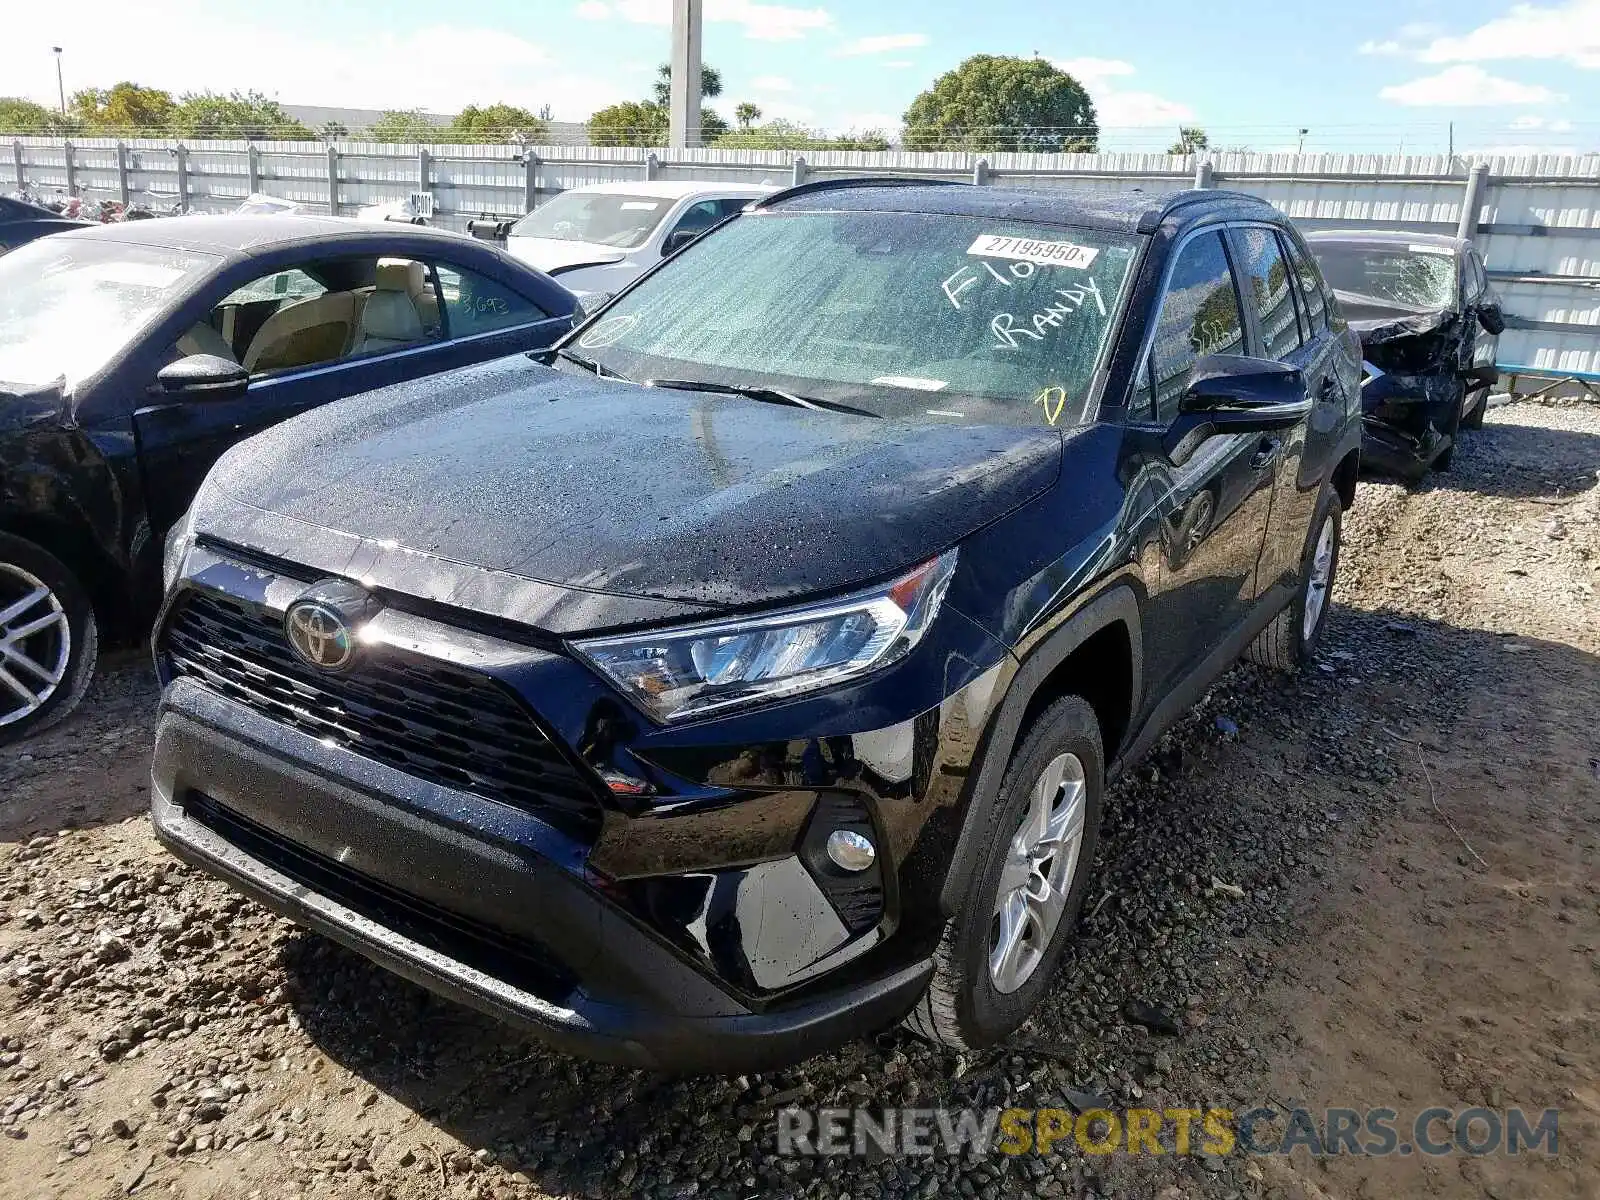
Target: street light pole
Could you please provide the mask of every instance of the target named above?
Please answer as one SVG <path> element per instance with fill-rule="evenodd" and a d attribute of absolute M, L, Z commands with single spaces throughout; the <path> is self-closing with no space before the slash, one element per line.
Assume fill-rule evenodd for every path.
<path fill-rule="evenodd" d="M 64 89 L 61 58 L 63 47 L 53 45 L 52 50 L 55 56 L 58 81 L 58 96 L 61 114 L 65 116 L 67 112 Z"/>
<path fill-rule="evenodd" d="M 701 135 L 702 35 L 703 0 L 674 0 L 669 109 L 669 144 L 674 147 L 692 147 L 699 146 Z"/>

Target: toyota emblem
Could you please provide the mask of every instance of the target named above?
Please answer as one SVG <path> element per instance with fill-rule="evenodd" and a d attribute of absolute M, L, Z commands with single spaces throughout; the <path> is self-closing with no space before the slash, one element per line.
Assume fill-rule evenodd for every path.
<path fill-rule="evenodd" d="M 349 667 L 356 657 L 360 628 L 375 613 L 377 605 L 368 592 L 344 581 L 334 581 L 328 585 L 320 585 L 292 602 L 286 609 L 283 624 L 286 638 L 293 652 L 306 663 L 325 671 L 339 671 Z"/>

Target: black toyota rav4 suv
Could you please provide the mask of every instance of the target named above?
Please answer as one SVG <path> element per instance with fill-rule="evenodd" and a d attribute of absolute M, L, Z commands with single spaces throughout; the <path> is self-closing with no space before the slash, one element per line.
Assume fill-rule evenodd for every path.
<path fill-rule="evenodd" d="M 1241 653 L 1290 669 L 1315 651 L 1337 565 L 1341 510 L 1352 502 L 1360 433 L 1358 352 L 1297 232 L 1266 202 L 1220 192 L 1094 197 L 859 180 L 798 187 L 755 204 L 617 295 L 540 364 L 517 357 L 375 392 L 302 416 L 227 453 L 170 540 L 156 652 L 164 687 L 154 761 L 154 826 L 176 854 L 417 982 L 532 1028 L 571 1053 L 662 1068 L 731 1070 L 795 1060 L 898 1020 L 947 1045 L 981 1047 L 1015 1030 L 1044 991 L 1080 911 L 1107 786 Z"/>

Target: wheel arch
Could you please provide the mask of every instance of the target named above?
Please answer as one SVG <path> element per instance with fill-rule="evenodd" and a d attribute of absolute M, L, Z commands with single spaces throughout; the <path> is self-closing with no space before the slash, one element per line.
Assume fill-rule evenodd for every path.
<path fill-rule="evenodd" d="M 1349 511 L 1354 506 L 1356 495 L 1356 487 L 1359 475 L 1360 457 L 1360 448 L 1358 446 L 1347 451 L 1334 468 L 1330 478 L 1345 511 Z"/>
<path fill-rule="evenodd" d="M 127 576 L 99 545 L 90 531 L 70 521 L 44 514 L 5 511 L 0 513 L 0 532 L 30 543 L 60 561 L 77 579 L 87 594 L 101 624 L 114 629 L 128 623 L 129 613 Z"/>
<path fill-rule="evenodd" d="M 1127 740 L 1142 693 L 1142 625 L 1138 600 L 1131 586 L 1119 583 L 1089 601 L 1024 656 L 989 723 L 983 746 L 971 772 L 958 835 L 940 892 L 941 910 L 951 913 L 980 846 L 981 818 L 993 802 L 1017 744 L 1032 719 L 1064 694 L 1081 695 L 1097 713 L 1105 746 L 1105 765 L 1108 769 Z"/>

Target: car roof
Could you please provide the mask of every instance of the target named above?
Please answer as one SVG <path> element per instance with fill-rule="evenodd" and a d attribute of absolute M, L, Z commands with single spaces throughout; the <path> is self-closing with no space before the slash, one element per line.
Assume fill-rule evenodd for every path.
<path fill-rule="evenodd" d="M 776 186 L 744 183 L 724 183 L 701 181 L 686 181 L 640 180 L 584 185 L 566 190 L 571 192 L 661 197 L 676 199 L 695 195 L 760 197 L 772 193 Z"/>
<path fill-rule="evenodd" d="M 1412 232 L 1388 229 L 1366 229 L 1342 230 L 1307 231 L 1303 235 L 1308 243 L 1380 245 L 1394 245 L 1413 244 L 1460 250 L 1470 245 L 1470 241 L 1450 235 Z"/>
<path fill-rule="evenodd" d="M 0 196 L 0 222 L 51 220 L 69 224 L 82 224 L 88 228 L 89 222 L 66 217 L 45 207 L 12 197 Z"/>
<path fill-rule="evenodd" d="M 789 211 L 868 211 L 964 215 L 1069 225 L 1123 232 L 1151 232 L 1170 217 L 1186 225 L 1207 217 L 1285 218 L 1267 202 L 1254 196 L 1217 189 L 1195 189 L 1155 192 L 1128 189 L 1111 192 L 1078 192 L 953 184 L 928 184 L 884 177 L 801 186 L 770 197 L 760 208 Z"/>
<path fill-rule="evenodd" d="M 393 222 L 365 223 L 350 219 L 290 214 L 234 214 L 185 216 L 96 225 L 57 236 L 211 253 L 228 257 L 241 256 L 281 246 L 345 241 L 357 244 L 381 239 L 395 246 L 412 243 L 419 253 L 443 243 L 472 239 L 450 231 Z"/>

